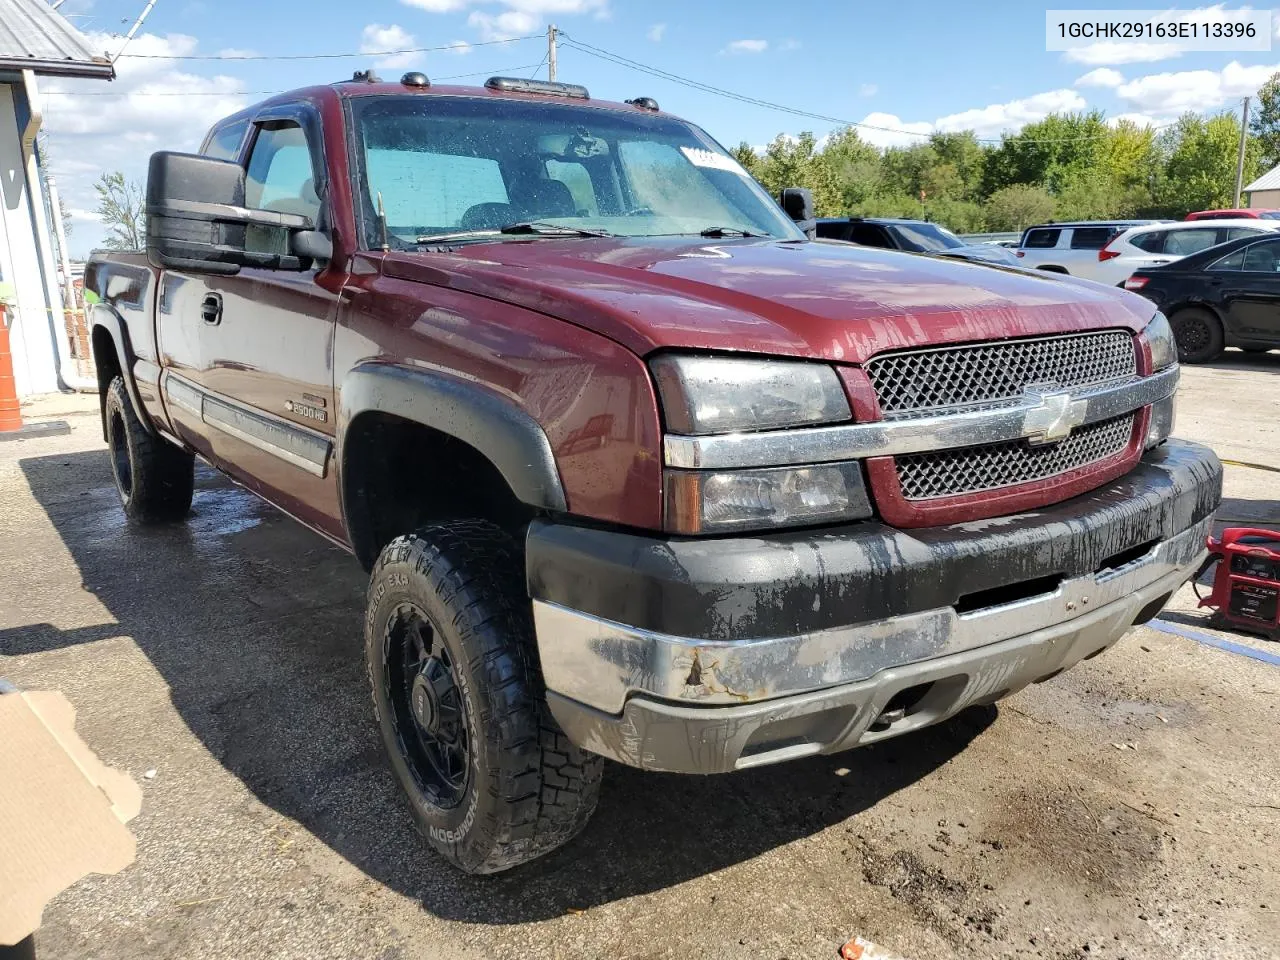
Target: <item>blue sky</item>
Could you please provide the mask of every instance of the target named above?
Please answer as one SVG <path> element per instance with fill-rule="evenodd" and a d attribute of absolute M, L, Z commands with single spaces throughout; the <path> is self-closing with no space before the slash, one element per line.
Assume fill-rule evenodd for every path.
<path fill-rule="evenodd" d="M 101 239 L 91 184 L 101 171 L 119 169 L 142 180 L 147 156 L 155 149 L 193 149 L 212 120 L 261 98 L 258 93 L 341 79 L 372 65 L 387 79 L 413 67 L 435 78 L 474 73 L 454 82 L 479 83 L 493 72 L 533 73 L 545 53 L 544 39 L 483 43 L 544 32 L 551 21 L 573 38 L 654 67 L 753 97 L 902 132 L 865 131 L 866 138 L 880 145 L 917 142 L 929 130 L 975 128 L 989 138 L 1055 111 L 1091 108 L 1162 125 L 1184 110 L 1216 112 L 1252 92 L 1280 63 L 1280 52 L 1183 53 L 1151 44 L 1123 49 L 1101 46 L 1064 54 L 1045 52 L 1045 5 L 991 0 L 980 5 L 904 0 L 889 4 L 749 1 L 692 3 L 685 0 L 370 0 L 358 3 L 315 0 L 304 5 L 276 0 L 159 0 L 136 39 L 120 58 L 116 83 L 45 80 L 47 129 L 59 183 L 74 217 L 71 251 L 82 256 Z M 612 99 L 651 95 L 665 108 L 696 121 L 724 143 L 762 145 L 779 133 L 827 132 L 837 126 L 715 96 L 606 62 L 564 44 L 559 53 L 560 79 L 586 84 L 596 96 Z M 61 8 L 97 47 L 115 53 L 145 0 L 67 0 Z M 324 60 L 188 60 L 190 55 L 343 53 L 452 45 L 450 50 L 390 57 L 367 56 Z M 1057 2 L 1052 7 L 1096 5 Z"/>

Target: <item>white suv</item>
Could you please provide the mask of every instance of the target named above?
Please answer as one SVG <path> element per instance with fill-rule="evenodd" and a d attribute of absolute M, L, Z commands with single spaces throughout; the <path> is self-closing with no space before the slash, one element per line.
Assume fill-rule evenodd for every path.
<path fill-rule="evenodd" d="M 1135 227 L 1168 222 L 1155 220 L 1118 220 L 1113 221 L 1074 222 L 1037 225 L 1026 229 L 1015 252 L 1023 266 L 1093 279 L 1098 262 L 1098 253 L 1115 235 Z"/>
<path fill-rule="evenodd" d="M 1121 285 L 1137 270 L 1170 262 L 1222 243 L 1248 236 L 1255 236 L 1280 230 L 1280 221 L 1240 218 L 1168 223 L 1133 228 L 1111 238 L 1096 254 L 1097 262 L 1090 273 L 1079 274 L 1102 283 Z"/>

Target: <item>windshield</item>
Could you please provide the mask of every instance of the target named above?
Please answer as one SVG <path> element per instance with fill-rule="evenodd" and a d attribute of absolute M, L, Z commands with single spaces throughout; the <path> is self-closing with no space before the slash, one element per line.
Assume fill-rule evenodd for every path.
<path fill-rule="evenodd" d="M 965 246 L 964 242 L 948 230 L 931 223 L 921 222 L 917 223 L 900 223 L 895 225 L 908 249 L 917 252 L 936 252 Z"/>
<path fill-rule="evenodd" d="M 1260 219 L 1264 219 L 1273 220 L 1280 219 L 1280 211 L 1270 211 L 1261 213 L 1258 215 Z"/>
<path fill-rule="evenodd" d="M 697 128 L 670 118 L 577 105 L 468 97 L 390 97 L 357 98 L 353 104 L 367 245 L 374 249 L 384 244 L 379 210 L 384 212 L 388 246 L 404 249 L 433 241 L 526 239 L 531 235 L 697 236 L 710 228 L 797 241 L 805 237 L 733 157 Z M 498 236 L 501 228 L 534 223 L 539 229 Z"/>

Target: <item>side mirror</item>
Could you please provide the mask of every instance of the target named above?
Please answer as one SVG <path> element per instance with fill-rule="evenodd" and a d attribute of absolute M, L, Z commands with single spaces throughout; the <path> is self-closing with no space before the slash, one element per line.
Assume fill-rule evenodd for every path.
<path fill-rule="evenodd" d="M 807 188 L 797 187 L 789 187 L 782 190 L 780 196 L 780 203 L 784 211 L 806 234 L 811 240 L 816 234 L 816 225 L 811 191 Z"/>
<path fill-rule="evenodd" d="M 245 173 L 237 163 L 201 156 L 164 151 L 153 154 L 150 163 L 147 188 L 147 250 L 149 262 L 156 267 L 228 275 L 237 274 L 242 265 L 287 270 L 306 270 L 314 257 L 298 249 L 294 239 L 300 231 L 315 232 L 315 226 L 308 216 L 245 208 Z M 259 252 L 246 249 L 250 227 L 287 232 L 289 253 Z"/>

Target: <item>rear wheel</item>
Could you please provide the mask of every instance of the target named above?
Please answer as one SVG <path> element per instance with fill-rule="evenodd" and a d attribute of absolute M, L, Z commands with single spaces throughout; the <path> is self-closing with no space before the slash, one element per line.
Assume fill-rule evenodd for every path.
<path fill-rule="evenodd" d="M 1203 363 L 1215 360 L 1222 354 L 1225 345 L 1223 328 L 1218 318 L 1209 311 L 1201 308 L 1187 308 L 1177 312 L 1170 320 L 1177 344 L 1180 363 Z"/>
<path fill-rule="evenodd" d="M 366 623 L 366 653 L 376 715 L 392 769 L 408 797 L 416 823 L 437 851 L 468 873 L 497 873 L 547 853 L 574 837 L 588 821 L 597 801 L 603 760 L 572 745 L 550 715 L 536 654 L 531 614 L 518 546 L 500 527 L 484 521 L 455 521 L 430 526 L 392 541 L 380 554 L 371 578 Z"/>
<path fill-rule="evenodd" d="M 194 486 L 194 456 L 149 432 L 136 415 L 122 377 L 112 379 L 105 398 L 106 432 L 113 474 L 124 512 L 132 519 L 149 523 L 171 522 L 184 518 L 190 510 Z"/>

